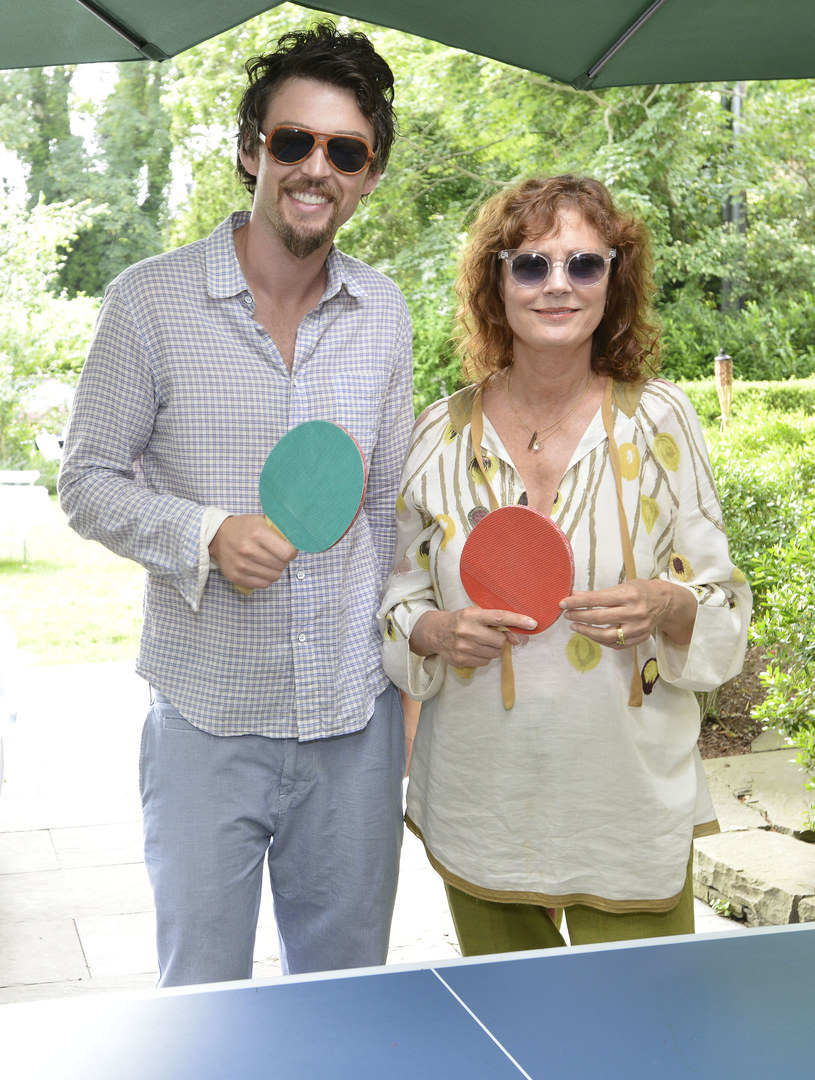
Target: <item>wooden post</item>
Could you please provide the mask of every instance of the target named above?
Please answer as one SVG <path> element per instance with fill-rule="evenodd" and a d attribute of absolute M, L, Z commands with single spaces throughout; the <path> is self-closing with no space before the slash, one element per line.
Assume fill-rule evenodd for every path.
<path fill-rule="evenodd" d="M 721 409 L 721 429 L 723 433 L 728 427 L 731 409 L 733 374 L 732 358 L 722 350 L 719 355 L 714 358 L 715 375 L 716 387 Z"/>

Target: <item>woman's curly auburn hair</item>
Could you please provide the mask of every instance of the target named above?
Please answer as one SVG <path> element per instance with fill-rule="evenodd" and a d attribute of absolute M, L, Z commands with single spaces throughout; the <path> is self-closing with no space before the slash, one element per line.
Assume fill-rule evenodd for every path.
<path fill-rule="evenodd" d="M 597 180 L 569 175 L 555 177 L 529 179 L 495 194 L 482 205 L 471 228 L 469 239 L 461 256 L 456 287 L 458 306 L 454 339 L 464 375 L 470 383 L 481 380 L 510 365 L 513 358 L 513 333 L 506 319 L 500 283 L 502 271 L 499 251 L 522 247 L 528 241 L 557 231 L 561 213 L 574 209 L 600 234 L 604 244 L 616 249 L 616 257 L 611 261 L 606 311 L 594 334 L 592 369 L 625 382 L 635 382 L 659 369 L 660 329 L 652 319 L 653 265 L 647 228 L 632 215 L 617 209 L 607 189 Z"/>

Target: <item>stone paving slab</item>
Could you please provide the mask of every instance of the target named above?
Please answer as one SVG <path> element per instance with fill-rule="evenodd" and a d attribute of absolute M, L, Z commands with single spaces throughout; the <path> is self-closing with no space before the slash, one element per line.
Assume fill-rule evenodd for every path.
<path fill-rule="evenodd" d="M 153 910 L 153 901 L 144 863 L 82 868 L 54 871 L 8 874 L 0 875 L 0 908 L 3 924 L 22 923 L 33 920 L 72 918 L 105 914 L 128 914 Z"/>
<path fill-rule="evenodd" d="M 48 830 L 43 830 L 0 833 L 0 874 L 26 873 L 59 869 L 59 862 Z"/>
<path fill-rule="evenodd" d="M 155 946 L 155 915 L 153 910 L 130 914 L 107 914 L 83 917 L 76 920 L 76 926 L 90 974 L 91 979 L 150 974 L 154 983 L 158 977 Z"/>
<path fill-rule="evenodd" d="M 766 820 L 755 807 L 742 802 L 739 796 L 728 782 L 729 774 L 717 768 L 718 763 L 727 759 L 717 759 L 704 762 L 711 796 L 715 807 L 720 828 L 722 832 L 740 831 L 754 829 L 765 829 L 769 827 Z"/>
<path fill-rule="evenodd" d="M 783 749 L 790 750 L 794 753 L 790 743 L 784 736 L 774 729 L 766 729 L 754 739 L 751 744 L 751 752 L 754 753 Z"/>
<path fill-rule="evenodd" d="M 129 822 L 54 829 L 50 830 L 51 844 L 60 868 L 64 869 L 143 862 L 143 833 L 141 820 Z"/>
<path fill-rule="evenodd" d="M 2 960 L 2 983 L 6 985 L 60 984 L 66 982 L 88 979 L 89 974 L 79 936 L 73 919 L 67 916 L 60 918 L 33 918 L 24 922 L 8 922 L 4 919 L 0 926 L 0 956 Z"/>

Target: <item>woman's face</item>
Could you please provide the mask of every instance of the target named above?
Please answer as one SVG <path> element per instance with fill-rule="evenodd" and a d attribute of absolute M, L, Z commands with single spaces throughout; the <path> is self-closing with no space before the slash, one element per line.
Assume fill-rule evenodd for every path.
<path fill-rule="evenodd" d="M 556 231 L 543 235 L 526 236 L 519 246 L 518 251 L 537 251 L 546 256 L 550 264 L 564 262 L 552 268 L 543 285 L 529 288 L 514 281 L 507 261 L 503 261 L 501 284 L 506 316 L 514 338 L 514 355 L 516 362 L 527 354 L 532 358 L 543 355 L 573 359 L 578 362 L 590 363 L 593 334 L 603 317 L 609 281 L 608 271 L 600 283 L 592 286 L 574 285 L 567 276 L 564 267 L 570 256 L 578 252 L 597 252 L 607 259 L 610 247 L 578 211 L 569 209 L 559 214 Z"/>

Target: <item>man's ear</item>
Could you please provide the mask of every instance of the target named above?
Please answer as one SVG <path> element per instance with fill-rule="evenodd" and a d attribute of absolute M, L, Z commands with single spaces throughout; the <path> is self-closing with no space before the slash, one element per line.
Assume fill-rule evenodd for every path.
<path fill-rule="evenodd" d="M 369 195 L 375 188 L 381 178 L 381 172 L 377 172 L 369 171 L 363 183 L 362 195 L 363 197 Z"/>
<path fill-rule="evenodd" d="M 256 177 L 258 173 L 258 168 L 259 164 L 257 151 L 250 151 L 244 142 L 239 151 L 239 156 L 244 167 L 249 174 Z"/>

